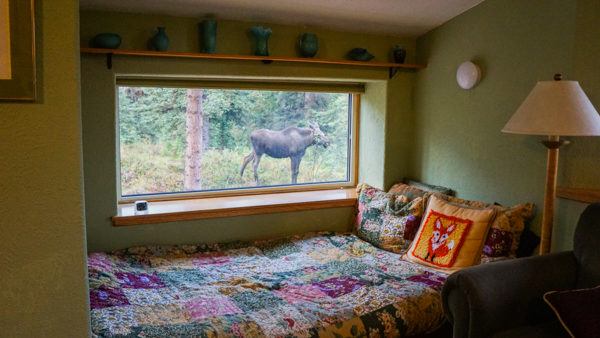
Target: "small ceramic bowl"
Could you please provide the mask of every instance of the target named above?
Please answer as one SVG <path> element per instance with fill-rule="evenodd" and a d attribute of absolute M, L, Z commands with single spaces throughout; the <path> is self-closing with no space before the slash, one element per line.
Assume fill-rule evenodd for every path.
<path fill-rule="evenodd" d="M 359 61 L 369 61 L 373 59 L 374 57 L 373 55 L 369 53 L 366 49 L 362 48 L 355 48 L 350 51 L 349 51 L 347 56 L 352 60 Z"/>
<path fill-rule="evenodd" d="M 116 49 L 120 46 L 122 41 L 120 35 L 113 33 L 102 33 L 97 35 L 93 38 L 92 43 L 93 47 L 98 48 Z"/>

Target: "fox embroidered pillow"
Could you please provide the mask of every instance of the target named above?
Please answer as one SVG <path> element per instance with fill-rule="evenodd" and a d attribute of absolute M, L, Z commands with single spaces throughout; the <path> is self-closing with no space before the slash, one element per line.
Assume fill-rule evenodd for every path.
<path fill-rule="evenodd" d="M 439 198 L 451 203 L 474 208 L 492 208 L 496 210 L 496 216 L 493 221 L 483 248 L 482 259 L 482 263 L 486 263 L 509 258 L 515 258 L 521 235 L 525 228 L 527 222 L 529 222 L 533 216 L 534 205 L 530 203 L 519 204 L 512 207 L 504 207 L 500 205 L 487 203 L 479 201 L 467 200 L 440 194 L 434 194 Z"/>
<path fill-rule="evenodd" d="M 405 256 L 407 260 L 439 269 L 445 271 L 452 272 L 462 268 L 478 264 L 480 259 L 484 243 L 491 224 L 495 216 L 496 211 L 492 208 L 480 209 L 457 205 L 443 200 L 434 195 L 429 198 L 429 202 L 419 230 Z"/>
<path fill-rule="evenodd" d="M 420 197 L 411 200 L 405 196 L 396 194 L 391 194 L 363 183 L 357 188 L 358 196 L 358 212 L 356 222 L 356 231 L 358 236 L 363 239 L 380 248 L 397 253 L 404 253 L 409 246 L 419 226 L 424 209 L 424 200 Z"/>

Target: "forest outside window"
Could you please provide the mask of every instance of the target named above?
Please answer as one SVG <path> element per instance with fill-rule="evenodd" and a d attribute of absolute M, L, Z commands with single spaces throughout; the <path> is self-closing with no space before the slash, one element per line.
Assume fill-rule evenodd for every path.
<path fill-rule="evenodd" d="M 356 107 L 357 94 L 348 90 L 344 91 L 308 88 L 293 85 L 282 88 L 242 88 L 162 84 L 155 82 L 150 84 L 121 81 L 117 83 L 119 147 L 119 196 L 121 201 L 140 199 L 163 199 L 205 196 L 339 188 L 355 185 L 356 169 L 356 123 L 358 111 Z"/>

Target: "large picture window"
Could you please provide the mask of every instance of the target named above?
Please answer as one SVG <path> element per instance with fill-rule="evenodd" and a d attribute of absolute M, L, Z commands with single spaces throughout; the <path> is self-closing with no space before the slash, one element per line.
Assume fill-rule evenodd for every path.
<path fill-rule="evenodd" d="M 126 200 L 157 195 L 161 198 L 186 195 L 247 193 L 253 191 L 271 191 L 349 186 L 354 184 L 355 166 L 354 138 L 356 115 L 353 102 L 356 94 L 335 92 L 250 89 L 193 88 L 161 86 L 137 86 L 133 84 L 117 84 L 119 137 L 120 198 Z"/>

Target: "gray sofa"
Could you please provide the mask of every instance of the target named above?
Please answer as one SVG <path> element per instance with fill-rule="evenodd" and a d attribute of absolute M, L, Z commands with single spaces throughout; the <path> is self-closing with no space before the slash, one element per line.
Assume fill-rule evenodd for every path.
<path fill-rule="evenodd" d="M 522 337 L 569 337 L 543 300 L 543 295 L 546 291 L 593 287 L 600 284 L 600 203 L 588 205 L 580 217 L 574 236 L 574 250 L 553 254 L 505 261 L 477 266 L 462 270 L 451 275 L 445 284 L 442 293 L 446 315 L 453 327 L 453 338 Z"/>

